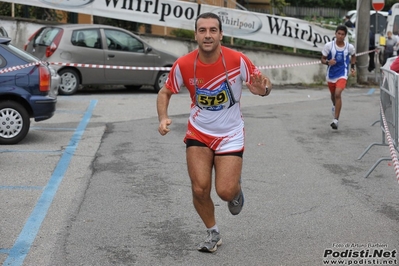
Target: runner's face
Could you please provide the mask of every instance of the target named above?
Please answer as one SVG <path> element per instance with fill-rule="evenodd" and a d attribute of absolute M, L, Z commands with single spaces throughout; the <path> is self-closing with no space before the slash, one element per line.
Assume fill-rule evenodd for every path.
<path fill-rule="evenodd" d="M 346 36 L 345 32 L 342 30 L 338 30 L 335 34 L 335 36 L 337 40 L 337 41 L 342 42 L 343 42 Z"/>
<path fill-rule="evenodd" d="M 222 41 L 223 35 L 219 28 L 219 23 L 217 19 L 211 18 L 200 18 L 197 22 L 197 29 L 195 33 L 195 39 L 199 45 L 199 49 L 205 52 L 212 52 L 216 51 L 219 46 L 221 39 Z"/>

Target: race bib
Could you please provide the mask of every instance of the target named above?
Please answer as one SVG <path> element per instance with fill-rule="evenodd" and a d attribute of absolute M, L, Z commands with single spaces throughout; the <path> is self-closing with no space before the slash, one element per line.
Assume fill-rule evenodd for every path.
<path fill-rule="evenodd" d="M 199 108 L 211 111 L 219 111 L 223 109 L 231 107 L 235 102 L 231 95 L 232 93 L 226 81 L 220 85 L 220 87 L 214 90 L 210 90 L 205 88 L 196 88 L 196 103 Z"/>

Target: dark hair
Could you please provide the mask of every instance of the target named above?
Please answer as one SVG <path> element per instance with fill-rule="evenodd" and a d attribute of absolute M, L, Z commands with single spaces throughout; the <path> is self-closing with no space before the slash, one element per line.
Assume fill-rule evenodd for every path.
<path fill-rule="evenodd" d="M 335 32 L 336 33 L 340 30 L 344 31 L 346 36 L 348 32 L 348 31 L 346 26 L 344 25 L 338 25 Z"/>
<path fill-rule="evenodd" d="M 207 13 L 203 13 L 198 16 L 195 21 L 195 32 L 197 29 L 197 21 L 201 18 L 213 18 L 218 20 L 219 24 L 219 30 L 222 31 L 222 24 L 221 20 L 219 16 L 211 12 L 205 12 Z"/>

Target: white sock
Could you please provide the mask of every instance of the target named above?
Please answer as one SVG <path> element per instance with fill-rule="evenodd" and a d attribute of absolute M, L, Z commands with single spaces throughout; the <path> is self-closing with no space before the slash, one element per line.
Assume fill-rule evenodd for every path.
<path fill-rule="evenodd" d="M 206 229 L 210 230 L 216 230 L 219 234 L 219 230 L 217 225 L 216 223 L 213 227 L 209 228 Z"/>

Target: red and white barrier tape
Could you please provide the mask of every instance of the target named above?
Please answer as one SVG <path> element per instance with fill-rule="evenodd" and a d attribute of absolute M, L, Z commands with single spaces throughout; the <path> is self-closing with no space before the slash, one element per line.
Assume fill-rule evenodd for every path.
<path fill-rule="evenodd" d="M 31 63 L 23 65 L 22 65 L 11 67 L 4 69 L 0 70 L 0 74 L 6 73 L 22 69 L 33 66 L 37 66 L 41 64 L 40 62 L 33 62 L 35 63 Z"/>
<path fill-rule="evenodd" d="M 49 64 L 53 65 L 64 66 L 80 67 L 89 68 L 111 69 L 120 70 L 137 70 L 158 71 L 168 71 L 172 68 L 168 67 L 146 67 L 124 66 L 107 65 L 93 64 L 71 63 L 51 62 Z M 300 66 L 310 65 L 321 64 L 321 60 L 316 60 L 314 61 L 301 63 L 287 64 L 277 65 L 259 66 L 256 68 L 260 69 L 273 69 L 293 67 Z M 21 69 L 35 65 L 38 65 L 45 62 L 36 62 L 31 64 L 22 65 L 0 70 L 0 74 L 1 74 Z M 366 51 L 355 55 L 357 56 L 369 53 L 373 51 L 379 51 L 377 50 L 369 50 L 371 51 Z"/>
<path fill-rule="evenodd" d="M 289 64 L 277 65 L 263 66 L 259 66 L 256 68 L 261 69 L 268 69 L 285 68 L 299 66 L 309 65 L 320 64 L 321 64 L 321 62 L 320 60 L 316 60 L 314 61 L 301 63 Z M 376 50 L 371 50 L 356 54 L 356 56 L 358 56 L 370 53 L 374 51 L 378 52 L 378 49 L 374 49 Z"/>
<path fill-rule="evenodd" d="M 260 66 L 256 67 L 260 70 L 263 69 L 273 69 L 284 68 L 300 66 L 307 65 L 313 65 L 322 63 L 318 60 L 316 61 L 307 62 L 301 63 L 290 64 L 276 65 Z"/>
<path fill-rule="evenodd" d="M 375 50 L 364 51 L 366 52 L 357 53 L 356 56 L 358 56 L 370 53 L 374 51 L 375 52 L 379 53 L 379 49 L 373 49 Z"/>
<path fill-rule="evenodd" d="M 398 183 L 399 183 L 399 162 L 397 156 L 396 150 L 393 144 L 392 138 L 390 134 L 389 130 L 385 116 L 382 105 L 382 102 L 380 102 L 380 104 L 381 114 L 385 131 L 387 142 L 388 140 L 392 161 L 394 165 L 395 172 Z"/>
<path fill-rule="evenodd" d="M 108 69 L 127 70 L 163 70 L 168 71 L 172 68 L 168 67 L 144 67 L 124 66 L 107 65 L 91 64 L 87 64 L 69 63 L 52 62 L 49 64 L 53 65 L 68 66 L 80 67 L 91 68 L 101 68 Z"/>

